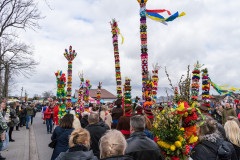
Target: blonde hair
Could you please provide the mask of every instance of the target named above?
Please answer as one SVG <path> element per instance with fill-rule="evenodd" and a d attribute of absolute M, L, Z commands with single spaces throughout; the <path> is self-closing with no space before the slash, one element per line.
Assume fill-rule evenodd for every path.
<path fill-rule="evenodd" d="M 76 129 L 71 133 L 69 140 L 69 147 L 72 147 L 76 145 L 76 144 L 80 144 L 85 145 L 88 147 L 90 146 L 90 136 L 89 132 L 86 129 L 80 128 Z M 87 144 L 83 144 L 86 142 L 87 140 Z"/>
<path fill-rule="evenodd" d="M 105 158 L 115 156 L 124 155 L 127 145 L 127 143 L 123 135 L 120 131 L 116 130 L 109 130 L 100 140 L 100 146 L 99 144 L 100 152 L 100 158 Z"/>
<path fill-rule="evenodd" d="M 240 147 L 240 129 L 237 123 L 233 120 L 229 120 L 225 123 L 224 127 L 226 134 L 226 136 L 230 142 L 239 147 Z"/>
<path fill-rule="evenodd" d="M 227 120 L 231 120 L 235 121 L 238 125 L 240 128 L 240 124 L 238 118 L 234 116 L 229 116 L 228 115 Z"/>

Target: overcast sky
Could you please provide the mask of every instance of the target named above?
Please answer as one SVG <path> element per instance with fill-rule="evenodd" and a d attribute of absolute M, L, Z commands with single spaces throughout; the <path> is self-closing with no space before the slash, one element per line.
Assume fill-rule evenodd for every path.
<path fill-rule="evenodd" d="M 15 77 L 16 87 L 12 89 L 11 95 L 20 95 L 22 85 L 31 98 L 35 93 L 40 95 L 45 91 L 51 91 L 56 94 L 56 79 L 54 73 L 58 70 L 63 70 L 66 74 L 67 68 L 67 61 L 63 55 L 64 49 L 72 45 L 78 54 L 73 63 L 73 90 L 78 89 L 80 81 L 77 73 L 83 70 L 85 79 L 89 79 L 95 89 L 99 81 L 103 82 L 103 88 L 107 89 L 116 95 L 115 69 L 113 51 L 111 28 L 109 23 L 113 17 L 117 19 L 120 30 L 124 37 L 125 41 L 123 45 L 119 44 L 122 81 L 128 76 L 132 79 L 131 84 L 133 87 L 132 96 L 141 95 L 141 62 L 140 58 L 139 7 L 137 0 L 48 0 L 49 6 L 43 1 L 39 0 L 39 8 L 42 14 L 45 18 L 39 21 L 41 29 L 36 31 L 27 30 L 21 33 L 23 41 L 34 46 L 35 59 L 40 63 L 37 67 L 33 76 L 28 79 L 24 77 Z M 211 80 L 220 85 L 230 85 L 240 88 L 239 79 L 240 72 L 239 68 L 240 34 L 240 20 L 239 16 L 240 0 L 234 0 L 148 0 L 147 5 L 147 9 L 167 9 L 173 13 L 177 11 L 186 13 L 186 16 L 177 19 L 166 26 L 150 19 L 147 19 L 148 31 L 149 68 L 151 71 L 153 63 L 159 63 L 162 67 L 167 66 L 168 71 L 173 83 L 175 85 L 182 75 L 187 73 L 187 65 L 191 65 L 192 71 L 194 63 L 198 60 L 208 68 Z M 159 87 L 170 87 L 163 68 L 159 73 Z"/>

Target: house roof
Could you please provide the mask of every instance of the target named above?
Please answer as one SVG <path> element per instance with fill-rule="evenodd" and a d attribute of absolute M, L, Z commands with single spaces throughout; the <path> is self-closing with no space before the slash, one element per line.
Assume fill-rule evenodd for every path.
<path fill-rule="evenodd" d="M 101 99 L 117 99 L 117 97 L 107 90 L 105 89 L 101 89 Z M 97 89 L 90 89 L 89 95 L 91 95 L 89 96 L 95 99 L 97 98 Z M 78 95 L 76 93 L 78 93 L 78 90 L 76 90 L 75 93 L 75 95 Z"/>

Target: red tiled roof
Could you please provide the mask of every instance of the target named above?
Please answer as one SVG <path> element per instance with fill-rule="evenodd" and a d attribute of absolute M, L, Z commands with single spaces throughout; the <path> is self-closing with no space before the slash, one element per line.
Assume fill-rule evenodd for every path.
<path fill-rule="evenodd" d="M 101 99 L 116 99 L 117 97 L 105 89 L 101 89 Z M 89 92 L 90 96 L 90 97 L 95 98 L 97 98 L 97 89 L 90 89 L 90 94 Z"/>
<path fill-rule="evenodd" d="M 101 89 L 101 99 L 117 99 L 117 97 L 110 92 L 105 89 Z M 97 89 L 90 89 L 90 94 L 89 92 L 90 96 L 91 97 L 95 99 L 97 98 Z M 78 90 L 74 91 L 77 93 L 78 93 Z"/>

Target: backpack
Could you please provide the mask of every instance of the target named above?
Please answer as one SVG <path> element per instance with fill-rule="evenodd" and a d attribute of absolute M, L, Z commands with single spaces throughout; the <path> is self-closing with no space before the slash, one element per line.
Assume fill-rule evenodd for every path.
<path fill-rule="evenodd" d="M 228 142 L 227 142 L 222 139 L 220 139 L 219 142 L 217 142 L 219 146 L 218 148 L 217 155 L 217 160 L 231 160 L 232 151 L 231 150 L 229 146 L 228 147 Z"/>
<path fill-rule="evenodd" d="M 217 143 L 218 148 L 215 149 L 215 146 L 213 149 L 212 145 L 210 145 L 208 144 L 212 142 L 204 141 L 206 142 L 201 144 L 205 146 L 209 149 L 209 150 L 215 154 L 217 154 L 216 160 L 231 160 L 232 153 L 231 149 L 228 144 L 228 142 L 223 140 L 224 139 L 219 139 L 218 138 Z"/>

